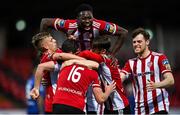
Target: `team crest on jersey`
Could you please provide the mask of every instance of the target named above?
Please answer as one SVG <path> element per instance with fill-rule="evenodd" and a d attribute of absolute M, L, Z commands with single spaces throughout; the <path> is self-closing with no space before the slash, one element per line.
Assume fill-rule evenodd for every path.
<path fill-rule="evenodd" d="M 114 26 L 108 23 L 107 22 L 105 29 L 107 31 L 111 33 L 113 33 L 115 28 L 114 27 Z"/>
<path fill-rule="evenodd" d="M 167 70 L 171 70 L 171 68 L 168 60 L 166 59 L 162 61 L 163 66 L 165 66 Z"/>
<path fill-rule="evenodd" d="M 152 66 L 152 62 L 148 62 L 147 65 L 149 68 Z"/>

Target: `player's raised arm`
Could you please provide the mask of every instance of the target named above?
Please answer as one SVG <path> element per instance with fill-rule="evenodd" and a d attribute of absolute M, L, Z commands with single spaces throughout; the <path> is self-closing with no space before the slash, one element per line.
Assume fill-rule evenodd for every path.
<path fill-rule="evenodd" d="M 41 33 L 43 31 L 49 31 L 50 27 L 52 30 L 54 28 L 53 24 L 54 26 L 54 20 L 55 22 L 56 18 L 42 18 L 41 21 L 40 25 L 40 29 Z"/>
<path fill-rule="evenodd" d="M 115 33 L 113 34 L 118 37 L 115 39 L 117 39 L 115 43 L 112 47 L 112 51 L 111 51 L 113 56 L 115 56 L 115 55 L 119 50 L 121 48 L 123 44 L 125 39 L 127 38 L 128 30 L 127 30 L 124 28 L 117 25 L 116 24 L 116 29 L 117 29 Z"/>

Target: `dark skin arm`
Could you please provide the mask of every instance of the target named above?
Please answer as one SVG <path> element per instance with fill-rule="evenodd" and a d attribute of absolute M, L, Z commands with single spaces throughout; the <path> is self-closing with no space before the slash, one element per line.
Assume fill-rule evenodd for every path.
<path fill-rule="evenodd" d="M 125 29 L 119 26 L 117 26 L 118 30 L 117 28 L 118 31 L 113 35 L 116 36 L 115 44 L 113 45 L 111 49 L 112 49 L 111 54 L 113 56 L 117 55 L 116 54 L 122 46 L 126 37 L 127 37 L 128 31 Z"/>
<path fill-rule="evenodd" d="M 40 25 L 40 30 L 41 32 L 45 31 L 49 31 L 53 29 L 54 27 L 53 26 L 55 18 L 42 18 Z"/>
<path fill-rule="evenodd" d="M 53 30 L 55 30 L 54 24 L 54 20 L 55 22 L 56 18 L 42 18 L 40 25 L 40 32 L 45 32 L 43 31 L 48 32 L 52 33 L 50 32 Z M 68 34 L 68 36 L 67 34 L 68 39 L 77 39 L 73 36 Z M 64 32 L 63 29 L 62 32 Z"/>

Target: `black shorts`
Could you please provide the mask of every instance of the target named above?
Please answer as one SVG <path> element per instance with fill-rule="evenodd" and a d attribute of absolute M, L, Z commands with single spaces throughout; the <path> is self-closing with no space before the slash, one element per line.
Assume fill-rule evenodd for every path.
<path fill-rule="evenodd" d="M 163 115 L 167 114 L 166 115 L 169 113 L 167 111 L 163 110 L 160 111 L 153 114 L 165 114 Z"/>
<path fill-rule="evenodd" d="M 85 112 L 77 108 L 70 106 L 62 104 L 53 104 L 53 113 L 56 114 L 85 114 Z"/>

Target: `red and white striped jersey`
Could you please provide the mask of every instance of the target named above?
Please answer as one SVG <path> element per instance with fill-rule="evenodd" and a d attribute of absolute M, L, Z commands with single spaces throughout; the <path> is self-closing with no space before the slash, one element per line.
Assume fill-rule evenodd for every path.
<path fill-rule="evenodd" d="M 121 71 L 130 77 L 132 77 L 133 85 L 133 91 L 135 99 L 135 114 L 150 114 L 163 110 L 169 111 L 169 106 L 168 93 L 165 88 L 158 88 L 152 91 L 147 92 L 146 85 L 147 81 L 150 80 L 154 82 L 159 82 L 163 79 L 162 75 L 167 72 L 171 72 L 170 65 L 165 55 L 159 53 L 153 52 L 152 52 L 145 58 L 139 58 L 129 59 L 127 63 L 126 63 L 124 67 Z"/>
<path fill-rule="evenodd" d="M 97 62 L 102 64 L 100 64 L 101 70 L 102 71 L 98 73 L 103 76 L 103 78 L 107 83 L 111 83 L 113 79 L 116 83 L 116 91 L 112 93 L 108 99 L 105 103 L 107 109 L 112 111 L 117 110 L 123 109 L 129 105 L 129 103 L 128 98 L 127 98 L 125 93 L 124 90 L 120 76 L 119 70 L 118 67 L 115 67 L 111 66 L 111 64 L 112 60 L 107 56 L 105 55 L 103 56 L 99 54 L 97 54 L 88 50 L 87 50 L 80 52 L 78 55 L 87 59 L 97 61 Z M 88 103 L 88 105 L 92 106 L 93 105 L 89 105 L 92 103 Z M 93 102 L 92 104 L 95 105 Z M 92 101 L 92 100 L 93 99 L 89 100 Z M 103 62 L 105 63 L 102 63 Z"/>
<path fill-rule="evenodd" d="M 54 20 L 54 24 L 53 27 L 57 30 L 63 31 L 64 32 L 68 34 L 69 35 L 74 35 L 77 39 L 77 41 L 80 47 L 81 51 L 83 50 L 90 49 L 92 45 L 92 42 L 93 38 L 94 38 L 102 33 L 106 32 L 108 34 L 114 34 L 118 31 L 117 27 L 118 28 L 116 24 L 109 22 L 104 21 L 102 20 L 98 20 L 94 18 L 93 20 L 92 27 L 91 29 L 87 31 L 88 30 L 83 30 L 78 28 L 77 20 L 66 20 L 58 18 Z"/>
<path fill-rule="evenodd" d="M 74 64 L 63 68 L 59 73 L 59 77 L 57 83 L 57 87 L 56 92 L 53 99 L 53 104 L 62 104 L 67 105 L 80 109 L 85 112 L 86 112 L 86 107 L 85 103 L 86 93 L 88 89 L 88 88 L 92 83 L 92 86 L 93 88 L 98 87 L 100 87 L 100 81 L 99 81 L 97 72 L 95 70 L 91 70 L 84 66 Z"/>
<path fill-rule="evenodd" d="M 45 89 L 46 93 L 45 91 L 45 104 L 44 102 L 45 106 L 45 112 L 52 112 L 52 106 L 53 96 L 54 96 L 57 85 L 56 83 L 58 75 L 59 69 L 60 69 L 60 65 L 55 61 L 54 60 L 55 66 L 55 67 L 54 71 L 50 72 L 48 71 L 44 72 L 43 78 L 46 79 L 47 83 L 48 81 L 48 84 Z M 40 63 L 44 63 L 50 61 L 52 61 L 51 57 L 50 59 L 50 54 L 48 53 L 44 53 L 41 58 L 41 59 Z M 59 49 L 55 51 L 57 52 L 55 53 L 59 53 L 63 52 Z"/>

